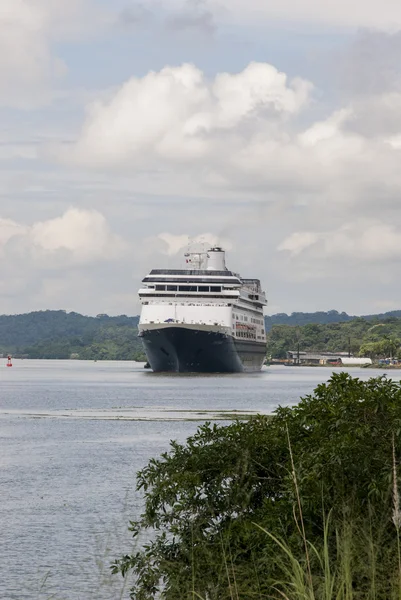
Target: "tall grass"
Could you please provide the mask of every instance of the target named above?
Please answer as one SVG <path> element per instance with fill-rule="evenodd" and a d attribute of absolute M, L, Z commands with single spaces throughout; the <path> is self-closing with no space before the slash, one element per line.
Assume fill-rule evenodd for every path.
<path fill-rule="evenodd" d="M 333 550 L 331 520 L 331 513 L 323 519 L 324 527 L 321 549 L 307 541 L 301 500 L 289 433 L 287 427 L 287 434 L 293 482 L 298 514 L 294 510 L 294 518 L 304 546 L 304 557 L 299 558 L 285 541 L 275 536 L 262 527 L 255 523 L 276 546 L 283 577 L 271 586 L 271 598 L 282 598 L 286 600 L 401 600 L 401 561 L 400 538 L 401 516 L 394 434 L 392 444 L 393 513 L 392 518 L 395 529 L 397 555 L 396 560 L 390 560 L 385 567 L 379 568 L 377 557 L 383 555 L 382 540 L 375 538 L 370 524 L 345 519 L 334 533 L 335 545 Z M 383 577 L 388 581 L 383 586 Z M 362 578 L 365 585 L 359 584 Z M 312 561 L 314 565 L 312 576 Z"/>
<path fill-rule="evenodd" d="M 401 600 L 401 579 L 400 536 L 401 518 L 400 501 L 397 483 L 397 466 L 393 444 L 393 508 L 392 519 L 394 526 L 394 535 L 389 553 L 383 552 L 383 541 L 384 537 L 373 531 L 371 521 L 366 522 L 361 518 L 343 516 L 343 521 L 334 520 L 331 512 L 323 516 L 324 525 L 320 547 L 308 542 L 302 507 L 302 501 L 292 452 L 290 436 L 287 431 L 295 499 L 294 517 L 303 548 L 295 552 L 292 545 L 274 535 L 265 528 L 254 522 L 255 528 L 264 533 L 268 542 L 274 544 L 275 556 L 282 575 L 274 582 L 259 587 L 259 594 L 248 595 L 240 580 L 241 574 L 236 572 L 236 567 L 231 554 L 228 537 L 225 542 L 221 538 L 221 563 L 226 576 L 225 584 L 219 586 L 218 595 L 202 596 L 196 591 L 195 577 L 192 586 L 191 600 L 265 600 L 269 599 L 286 600 Z M 261 576 L 260 572 L 255 566 L 255 577 Z M 388 524 L 383 523 L 383 528 L 388 534 Z M 344 515 L 352 513 L 344 506 Z"/>
<path fill-rule="evenodd" d="M 311 581 L 304 561 L 298 558 L 287 544 L 262 528 L 268 538 L 274 542 L 280 555 L 281 569 L 283 577 L 272 585 L 271 598 L 283 598 L 287 600 L 395 600 L 400 598 L 401 588 L 397 570 L 383 573 L 383 569 L 378 569 L 375 557 L 379 550 L 373 539 L 366 540 L 361 531 L 355 533 L 350 525 L 344 525 L 342 532 L 337 531 L 336 540 L 336 551 L 334 555 L 330 547 L 329 520 L 327 520 L 323 540 L 323 547 L 319 550 L 309 543 L 311 557 L 318 563 L 318 568 L 314 567 L 312 580 Z M 367 542 L 371 556 L 371 562 L 366 562 L 362 573 L 360 566 L 361 555 L 355 554 L 361 546 L 362 539 Z M 356 588 L 355 584 L 362 576 L 365 581 L 364 589 Z M 388 579 L 385 586 L 377 585 L 384 576 Z"/>
<path fill-rule="evenodd" d="M 289 545 L 259 525 L 255 525 L 275 545 L 277 553 L 276 558 L 280 565 L 282 577 L 268 586 L 257 594 L 248 595 L 246 591 L 240 592 L 234 582 L 234 564 L 230 570 L 229 556 L 222 548 L 222 561 L 226 568 L 226 585 L 219 588 L 218 596 L 202 596 L 193 588 L 189 597 L 193 600 L 214 600 L 218 598 L 230 600 L 383 600 L 399 600 L 401 588 L 397 569 L 387 572 L 378 566 L 376 558 L 380 551 L 374 539 L 365 537 L 365 532 L 349 523 L 345 523 L 335 534 L 335 551 L 333 552 L 331 531 L 332 527 L 331 517 L 329 514 L 325 522 L 322 547 L 318 549 L 308 542 L 310 561 L 313 566 L 311 577 L 304 556 L 297 556 Z M 361 545 L 365 545 L 366 553 L 362 557 L 359 553 Z M 354 584 L 362 578 L 365 580 L 363 588 Z M 386 586 L 381 585 L 383 576 L 387 579 Z M 361 571 L 361 560 L 364 561 L 364 567 Z"/>
<path fill-rule="evenodd" d="M 323 517 L 324 528 L 319 546 L 308 541 L 302 506 L 302 501 L 289 434 L 287 429 L 288 446 L 290 454 L 291 476 L 294 488 L 294 518 L 301 543 L 295 552 L 293 543 L 288 543 L 257 523 L 253 524 L 256 529 L 265 534 L 267 543 L 272 544 L 275 550 L 275 558 L 282 576 L 266 585 L 269 576 L 266 572 L 266 581 L 262 581 L 258 592 L 247 593 L 242 571 L 236 565 L 230 550 L 230 535 L 221 538 L 221 569 L 225 574 L 216 587 L 216 594 L 202 595 L 196 590 L 195 569 L 198 565 L 192 564 L 192 584 L 190 594 L 185 593 L 176 600 L 257 600 L 401 600 L 401 560 L 400 553 L 401 505 L 397 482 L 397 467 L 394 441 L 392 461 L 392 524 L 383 522 L 382 531 L 373 531 L 371 519 L 353 516 L 350 507 L 343 507 L 344 520 L 334 519 L 331 511 Z M 385 547 L 388 539 L 389 527 L 393 525 L 393 535 L 389 547 Z M 263 574 L 255 565 L 255 577 L 260 578 Z M 388 515 L 383 506 L 383 514 Z M 190 560 L 195 561 L 193 553 Z"/>

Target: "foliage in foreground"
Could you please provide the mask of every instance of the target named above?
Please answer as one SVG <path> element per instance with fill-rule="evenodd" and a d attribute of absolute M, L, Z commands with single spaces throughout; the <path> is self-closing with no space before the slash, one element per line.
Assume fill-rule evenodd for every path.
<path fill-rule="evenodd" d="M 341 373 L 333 375 L 327 384 L 320 385 L 294 408 L 279 408 L 272 418 L 261 417 L 227 426 L 205 424 L 185 444 L 171 443 L 171 450 L 148 464 L 138 475 L 137 487 L 145 494 L 145 509 L 139 521 L 131 523 L 134 536 L 144 544 L 140 550 L 115 562 L 112 571 L 124 574 L 132 570 L 137 581 L 130 597 L 141 600 L 161 597 L 168 600 L 203 598 L 208 600 L 279 598 L 359 600 L 400 598 L 398 529 L 394 526 L 393 473 L 401 453 L 401 385 L 383 377 L 364 382 Z"/>

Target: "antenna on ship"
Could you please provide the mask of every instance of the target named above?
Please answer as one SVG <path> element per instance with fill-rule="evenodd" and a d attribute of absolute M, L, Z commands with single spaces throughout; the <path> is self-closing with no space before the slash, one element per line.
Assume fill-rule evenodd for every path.
<path fill-rule="evenodd" d="M 188 252 L 184 254 L 186 261 L 186 263 L 188 268 L 198 270 L 202 269 L 205 258 L 204 254 L 199 252 Z"/>
<path fill-rule="evenodd" d="M 206 244 L 201 238 L 196 241 L 190 240 L 187 247 L 188 249 L 184 256 L 186 260 L 186 264 L 187 268 L 197 270 L 201 270 L 206 268 L 207 260 Z M 201 250 L 197 249 L 201 245 Z"/>

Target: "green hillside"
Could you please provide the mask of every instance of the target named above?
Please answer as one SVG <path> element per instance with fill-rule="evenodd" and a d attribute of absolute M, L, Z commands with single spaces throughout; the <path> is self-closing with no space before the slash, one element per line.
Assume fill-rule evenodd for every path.
<path fill-rule="evenodd" d="M 81 359 L 102 360 L 145 360 L 141 342 L 137 336 L 138 317 L 99 315 L 95 317 L 86 316 L 73 312 L 47 310 L 18 315 L 0 315 L 0 353 L 31 358 L 69 358 L 73 355 Z M 356 354 L 362 351 L 373 356 L 390 354 L 389 340 L 396 344 L 401 337 L 401 311 L 396 311 L 382 315 L 369 315 L 365 317 L 354 317 L 335 311 L 328 312 L 280 314 L 266 317 L 266 330 L 268 334 L 268 354 L 275 358 L 285 358 L 287 350 L 295 350 L 299 341 L 300 350 L 333 351 L 348 350 L 350 342 L 352 352 Z M 366 346 L 366 344 L 376 344 L 376 346 Z M 397 351 L 393 347 L 392 354 Z"/>
<path fill-rule="evenodd" d="M 349 315 L 344 312 L 339 313 L 337 310 L 331 310 L 326 312 L 322 311 L 310 313 L 298 312 L 294 312 L 289 315 L 285 313 L 279 313 L 269 316 L 265 316 L 265 325 L 266 331 L 270 331 L 274 325 L 279 325 L 302 326 L 308 324 L 323 324 L 347 322 L 355 319 L 359 317 Z M 397 310 L 379 314 L 365 315 L 362 318 L 366 320 L 383 319 L 390 317 L 401 317 L 401 310 Z"/>
<path fill-rule="evenodd" d="M 110 317 L 106 315 L 100 315 L 93 317 L 84 316 L 74 312 L 48 310 L 18 315 L 0 316 L 0 353 L 29 358 L 66 359 L 73 355 L 77 358 L 97 360 L 105 359 L 110 360 L 145 360 L 141 343 L 137 336 L 138 317 L 128 317 L 124 315 L 116 317 Z"/>
<path fill-rule="evenodd" d="M 361 317 L 341 323 L 320 324 L 312 323 L 302 326 L 274 325 L 267 336 L 267 354 L 273 358 L 280 359 L 285 358 L 287 350 L 296 350 L 299 342 L 299 350 L 310 351 L 348 351 L 349 346 L 353 354 L 375 357 L 395 356 L 399 350 L 401 337 L 401 318 L 373 316 L 369 319 Z"/>

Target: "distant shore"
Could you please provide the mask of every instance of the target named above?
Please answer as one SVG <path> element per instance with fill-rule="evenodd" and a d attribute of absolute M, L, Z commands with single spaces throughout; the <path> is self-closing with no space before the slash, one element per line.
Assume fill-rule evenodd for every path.
<path fill-rule="evenodd" d="M 266 364 L 266 366 L 274 366 L 297 367 L 302 367 L 327 368 L 331 367 L 332 368 L 352 369 L 357 368 L 377 369 L 386 370 L 397 370 L 401 369 L 401 363 L 397 364 L 386 364 L 376 363 L 361 365 L 346 365 L 330 364 L 302 363 L 298 364 L 288 363 L 277 361 L 272 361 Z"/>

